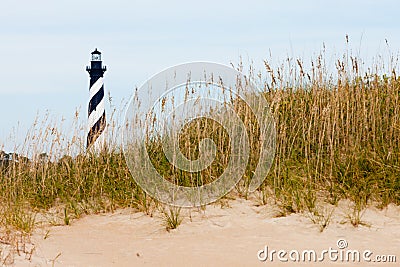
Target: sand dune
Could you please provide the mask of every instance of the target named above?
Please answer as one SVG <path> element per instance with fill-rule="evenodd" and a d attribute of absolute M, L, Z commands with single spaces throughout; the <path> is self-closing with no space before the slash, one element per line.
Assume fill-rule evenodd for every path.
<path fill-rule="evenodd" d="M 347 201 L 341 201 L 335 210 L 330 224 L 321 234 L 317 225 L 313 224 L 307 216 L 300 214 L 295 214 L 284 217 L 275 217 L 276 209 L 269 205 L 257 207 L 254 201 L 238 199 L 229 202 L 229 207 L 208 206 L 205 211 L 187 210 L 182 224 L 175 230 L 167 232 L 162 224 L 162 217 L 157 213 L 152 217 L 126 209 L 111 214 L 91 215 L 75 221 L 71 226 L 55 226 L 38 231 L 34 235 L 32 241 L 35 247 L 35 251 L 31 261 L 16 258 L 16 266 L 59 266 L 299 266 L 320 266 L 324 265 L 345 266 L 363 265 L 372 266 L 398 266 L 400 259 L 400 207 L 390 205 L 382 210 L 371 208 L 367 209 L 362 218 L 369 226 L 354 227 L 345 219 L 349 204 Z M 370 262 L 348 263 L 340 261 L 331 261 L 326 254 L 324 262 L 292 262 L 286 253 L 287 262 L 278 261 L 276 254 L 273 260 L 259 261 L 257 253 L 268 245 L 268 250 L 302 251 L 313 249 L 318 253 L 331 247 L 339 251 L 337 244 L 338 239 L 346 240 L 348 247 L 342 250 L 372 251 L 371 260 L 377 255 L 397 255 L 397 263 L 378 263 Z M 45 229 L 49 230 L 47 238 L 43 238 Z"/>

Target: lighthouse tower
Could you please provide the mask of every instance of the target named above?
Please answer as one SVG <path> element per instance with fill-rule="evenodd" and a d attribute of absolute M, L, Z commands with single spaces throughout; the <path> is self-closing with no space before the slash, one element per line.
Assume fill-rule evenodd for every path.
<path fill-rule="evenodd" d="M 90 99 L 88 109 L 88 125 L 87 144 L 87 148 L 94 146 L 96 150 L 103 148 L 105 140 L 104 135 L 106 124 L 105 105 L 104 94 L 103 75 L 106 71 L 106 67 L 102 65 L 101 52 L 96 49 L 91 54 L 91 66 L 87 66 L 86 69 L 90 76 Z"/>

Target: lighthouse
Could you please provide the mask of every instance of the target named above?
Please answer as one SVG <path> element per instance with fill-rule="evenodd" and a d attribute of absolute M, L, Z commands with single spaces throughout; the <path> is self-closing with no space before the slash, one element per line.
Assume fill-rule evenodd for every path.
<path fill-rule="evenodd" d="M 87 145 L 87 149 L 94 145 L 97 150 L 103 148 L 105 140 L 104 135 L 106 124 L 105 104 L 104 95 L 104 91 L 103 76 L 106 70 L 106 66 L 102 66 L 101 52 L 96 49 L 91 53 L 91 65 L 86 67 L 86 71 L 90 74 L 90 86 L 89 93 L 90 95 L 88 109 L 88 124 Z"/>

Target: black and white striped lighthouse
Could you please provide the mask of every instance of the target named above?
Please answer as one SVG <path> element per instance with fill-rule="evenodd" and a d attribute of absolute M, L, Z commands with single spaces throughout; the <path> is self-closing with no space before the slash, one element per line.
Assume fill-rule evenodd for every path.
<path fill-rule="evenodd" d="M 88 125 L 87 144 L 87 148 L 91 147 L 91 146 L 96 144 L 96 147 L 100 147 L 104 145 L 104 133 L 106 125 L 105 102 L 104 98 L 104 94 L 103 75 L 106 70 L 106 66 L 102 66 L 101 52 L 96 49 L 91 54 L 91 67 L 87 66 L 86 69 L 90 76 L 90 99 L 88 109 Z"/>

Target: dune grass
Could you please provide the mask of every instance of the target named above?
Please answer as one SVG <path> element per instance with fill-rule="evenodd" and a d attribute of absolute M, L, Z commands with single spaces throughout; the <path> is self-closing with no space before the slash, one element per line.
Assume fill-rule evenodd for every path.
<path fill-rule="evenodd" d="M 264 183 L 258 190 L 264 204 L 278 205 L 283 214 L 295 212 L 310 212 L 313 220 L 324 228 L 328 225 L 330 213 L 322 213 L 318 203 L 327 202 L 335 205 L 341 199 L 350 199 L 354 204 L 354 212 L 349 213 L 351 224 L 358 225 L 361 221 L 360 212 L 370 203 L 383 208 L 390 203 L 400 205 L 400 80 L 396 73 L 396 66 L 383 76 L 375 67 L 363 73 L 359 68 L 359 59 L 344 57 L 336 62 L 337 73 L 328 73 L 323 63 L 323 57 L 319 56 L 307 72 L 301 60 L 288 59 L 286 69 L 282 66 L 274 69 L 265 61 L 266 76 L 255 78 L 264 91 L 259 97 L 265 97 L 270 104 L 270 110 L 276 122 L 276 156 L 272 167 Z M 84 136 L 78 126 L 72 130 L 75 134 L 65 143 L 59 141 L 63 136 L 50 121 L 42 126 L 35 125 L 27 137 L 15 160 L 3 162 L 0 168 L 0 222 L 3 227 L 30 233 L 38 222 L 37 215 L 45 213 L 56 207 L 62 207 L 63 224 L 70 224 L 72 219 L 78 218 L 83 214 L 112 211 L 118 208 L 132 207 L 150 214 L 158 204 L 139 188 L 128 170 L 119 142 L 121 128 L 110 124 L 113 140 L 102 153 L 86 153 L 83 145 Z M 213 121 L 199 120 L 194 122 L 181 131 L 180 148 L 189 159 L 196 159 L 198 155 L 198 143 L 205 137 L 213 139 L 217 147 L 217 156 L 211 167 L 198 173 L 188 173 L 175 169 L 163 155 L 160 143 L 155 138 L 147 144 L 154 167 L 167 179 L 179 185 L 196 186 L 209 183 L 222 174 L 229 160 L 230 142 L 222 127 Z M 248 197 L 247 187 L 259 158 L 259 132 L 253 116 L 244 103 L 237 101 L 236 110 L 244 122 L 250 135 L 250 160 L 243 179 L 236 187 L 236 192 L 242 197 Z M 180 225 L 179 212 L 163 209 L 168 230 Z M 41 154 L 43 148 L 47 148 L 47 154 Z"/>

